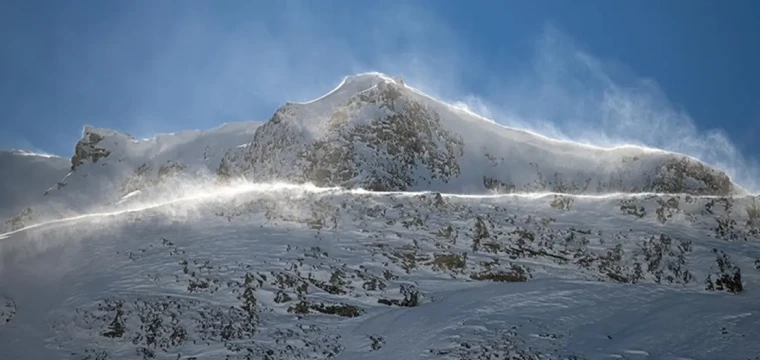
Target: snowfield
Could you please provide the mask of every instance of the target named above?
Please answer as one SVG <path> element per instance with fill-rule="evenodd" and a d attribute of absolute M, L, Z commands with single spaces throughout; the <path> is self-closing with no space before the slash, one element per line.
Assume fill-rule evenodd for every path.
<path fill-rule="evenodd" d="M 0 250 L 0 359 L 734 359 L 760 359 L 760 199 L 733 182 L 724 172 L 685 155 L 634 147 L 607 149 L 560 141 L 500 125 L 433 99 L 399 80 L 372 72 L 348 77 L 331 92 L 311 102 L 284 104 L 268 122 L 243 122 L 140 140 L 116 131 L 86 126 L 70 160 L 15 152 L 1 153 Z"/>
<path fill-rule="evenodd" d="M 0 327 L 0 345 L 8 359 L 73 358 L 77 359 L 302 358 L 357 358 L 546 359 L 574 358 L 750 359 L 760 352 L 760 325 L 756 293 L 760 280 L 757 219 L 750 218 L 757 199 L 748 197 L 731 199 L 670 195 L 583 197 L 560 195 L 447 196 L 434 193 L 391 194 L 288 186 L 225 190 L 218 193 L 133 211 L 71 219 L 16 232 L 1 240 L 0 290 L 7 304 L 2 314 L 8 321 Z M 741 292 L 727 283 L 718 286 L 719 279 L 732 279 L 740 271 Z M 737 220 L 724 229 L 724 219 Z"/>

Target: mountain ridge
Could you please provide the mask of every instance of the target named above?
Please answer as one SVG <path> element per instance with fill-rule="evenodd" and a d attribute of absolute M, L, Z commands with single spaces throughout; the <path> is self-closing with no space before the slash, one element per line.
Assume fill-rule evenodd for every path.
<path fill-rule="evenodd" d="M 724 173 L 681 155 L 632 147 L 608 151 L 547 141 L 526 132 L 500 130 L 476 117 L 414 94 L 400 80 L 372 75 L 349 79 L 331 93 L 312 102 L 282 105 L 269 121 L 241 123 L 138 140 L 128 134 L 87 126 L 71 160 L 9 153 L 14 161 L 56 170 L 20 184 L 31 189 L 48 180 L 56 183 L 36 206 L 24 208 L 0 230 L 0 348 L 8 359 L 268 359 L 457 359 L 570 360 L 612 358 L 754 358 L 760 351 L 760 319 L 755 301 L 760 283 L 760 197 L 742 196 Z"/>
<path fill-rule="evenodd" d="M 357 188 L 386 191 L 431 191 L 473 194 L 525 192 L 550 192 L 574 194 L 635 193 L 679 193 L 724 196 L 748 194 L 722 171 L 686 155 L 635 146 L 605 148 L 553 139 L 527 131 L 503 126 L 484 117 L 438 100 L 406 84 L 403 79 L 372 72 L 348 76 L 329 92 L 311 101 L 285 103 L 265 122 L 239 122 L 223 124 L 208 130 L 189 130 L 138 140 L 129 134 L 86 124 L 71 159 L 70 172 L 58 179 L 51 178 L 44 189 L 29 189 L 44 196 L 46 201 L 59 202 L 61 208 L 79 211 L 87 204 L 113 204 L 131 193 L 160 184 L 188 182 L 222 182 L 239 178 L 256 182 L 312 183 L 318 186 Z M 27 205 L 14 203 L 14 213 Z"/>
<path fill-rule="evenodd" d="M 746 191 L 733 184 L 725 173 L 687 155 L 633 146 L 604 148 L 552 139 L 526 131 L 504 127 L 484 118 L 440 101 L 404 84 L 402 79 L 394 79 L 380 73 L 366 73 L 345 78 L 341 84 L 326 95 L 305 103 L 287 103 L 277 110 L 271 119 L 259 129 L 250 148 L 234 150 L 226 159 L 233 165 L 223 173 L 244 176 L 257 180 L 277 178 L 284 170 L 287 181 L 312 182 L 327 186 L 369 186 L 379 190 L 431 190 L 472 193 L 491 190 L 512 191 L 548 191 L 584 193 L 623 192 L 678 192 L 719 195 L 742 194 Z M 374 168 L 351 165 L 350 161 L 370 163 L 382 156 L 395 157 L 401 153 L 372 143 L 373 159 L 358 153 L 345 154 L 346 150 L 356 146 L 365 147 L 379 135 L 385 143 L 392 141 L 407 143 L 397 145 L 403 149 L 421 146 L 417 158 L 406 165 L 424 171 L 424 151 L 450 152 L 443 145 L 433 146 L 438 135 L 453 134 L 444 142 L 455 147 L 467 148 L 468 156 L 462 161 L 464 165 L 479 164 L 463 172 L 478 175 L 469 177 L 455 174 L 446 179 L 435 179 L 430 175 L 408 181 L 402 186 L 391 180 L 381 181 L 381 186 L 373 187 L 378 179 L 371 179 Z M 316 151 L 344 158 L 332 166 L 342 166 L 360 177 L 340 176 L 336 179 L 323 179 L 297 175 L 307 173 L 315 166 L 317 172 L 330 172 L 329 166 L 317 164 L 316 160 L 298 164 L 301 159 Z M 339 136 L 334 135 L 355 123 L 355 131 Z M 654 160 L 640 166 L 618 164 L 640 161 Z M 647 176 L 651 179 L 639 179 L 626 183 L 625 177 Z M 413 179 L 416 174 L 398 172 L 394 175 Z M 288 155 L 274 165 L 268 159 Z M 442 168 L 426 168 L 431 171 L 447 172 Z M 367 121 L 376 121 L 370 129 L 365 126 Z M 458 185 L 449 186 L 452 180 L 461 180 Z M 499 171 L 498 167 L 510 167 L 510 171 Z M 453 166 L 452 153 L 446 166 Z M 330 143 L 340 142 L 341 146 L 330 147 Z M 605 173 L 593 179 L 593 172 Z M 464 149 L 459 149 L 462 154 L 453 157 L 463 158 Z M 395 102 L 399 102 L 400 109 L 394 109 Z M 462 135 L 468 138 L 460 145 Z M 555 179 L 566 175 L 571 179 Z M 490 184 L 502 184 L 499 189 Z M 413 130 L 407 134 L 400 133 L 407 130 Z M 424 130 L 420 137 L 418 130 Z"/>

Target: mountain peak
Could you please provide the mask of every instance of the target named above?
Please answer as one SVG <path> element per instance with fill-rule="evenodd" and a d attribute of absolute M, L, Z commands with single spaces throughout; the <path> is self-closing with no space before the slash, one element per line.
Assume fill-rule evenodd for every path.
<path fill-rule="evenodd" d="M 405 84 L 403 80 L 376 71 L 347 76 L 332 91 L 317 99 L 303 103 L 288 103 L 279 108 L 267 123 L 243 122 L 226 124 L 206 131 L 190 130 L 138 140 L 128 134 L 90 125 L 85 125 L 70 162 L 70 174 L 50 180 L 49 197 L 80 196 L 82 204 L 97 197 L 112 201 L 140 189 L 146 189 L 172 177 L 197 179 L 243 177 L 253 181 L 308 183 L 323 186 L 398 191 L 431 191 L 479 194 L 491 192 L 549 192 L 579 194 L 629 193 L 688 193 L 698 195 L 724 195 L 745 193 L 724 172 L 681 154 L 634 147 L 609 149 L 556 140 L 518 129 L 508 128 L 429 96 Z"/>
<path fill-rule="evenodd" d="M 298 107 L 308 105 L 312 112 L 323 112 L 345 103 L 351 98 L 357 95 L 378 87 L 383 88 L 390 84 L 400 86 L 404 85 L 403 79 L 399 77 L 393 78 L 385 74 L 377 72 L 366 72 L 347 76 L 333 89 L 327 93 L 315 99 L 304 102 L 285 103 L 285 107 Z"/>
<path fill-rule="evenodd" d="M 92 137 L 96 137 L 103 138 L 118 135 L 122 137 L 134 140 L 133 136 L 129 134 L 120 132 L 112 129 L 93 126 L 88 124 L 83 127 L 81 140 L 88 139 Z"/>
<path fill-rule="evenodd" d="M 393 77 L 381 72 L 376 72 L 372 72 L 358 73 L 358 74 L 346 76 L 344 80 L 345 83 L 348 84 L 365 81 L 373 82 L 375 85 L 382 82 L 387 83 L 393 83 L 399 85 L 399 81 L 404 81 L 399 77 Z"/>
<path fill-rule="evenodd" d="M 243 176 L 255 181 L 311 182 L 317 185 L 397 191 L 423 190 L 460 193 L 509 192 L 549 192 L 587 194 L 626 192 L 689 193 L 703 195 L 725 195 L 741 191 L 724 172 L 681 154 L 636 147 L 601 148 L 565 141 L 559 141 L 526 131 L 505 127 L 469 112 L 459 111 L 454 107 L 405 85 L 402 79 L 375 72 L 349 76 L 326 95 L 306 103 L 289 103 L 278 109 L 269 122 L 258 128 L 250 147 L 234 149 L 226 156 L 217 172 L 225 176 Z"/>
<path fill-rule="evenodd" d="M 391 84 L 399 86 L 403 86 L 405 81 L 400 77 L 392 77 L 386 74 L 378 72 L 368 72 L 364 73 L 360 73 L 353 75 L 346 76 L 338 86 L 327 95 L 336 91 L 339 91 L 356 94 L 370 89 L 377 86 L 381 86 Z"/>

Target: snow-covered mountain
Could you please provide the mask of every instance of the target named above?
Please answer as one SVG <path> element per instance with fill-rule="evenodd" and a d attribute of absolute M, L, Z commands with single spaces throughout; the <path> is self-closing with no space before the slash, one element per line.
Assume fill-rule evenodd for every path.
<path fill-rule="evenodd" d="M 220 165 L 221 157 L 231 148 L 243 145 L 249 142 L 260 123 L 256 122 L 227 123 L 207 131 L 185 131 L 174 134 L 161 134 L 150 139 L 136 140 L 129 135 L 110 130 L 86 126 L 83 132 L 83 138 L 76 144 L 75 153 L 71 160 L 71 173 L 61 182 L 74 186 L 100 187 L 102 191 L 114 191 L 120 196 L 151 186 L 163 179 L 183 174 L 189 176 L 206 176 Z"/>
<path fill-rule="evenodd" d="M 760 203 L 721 171 L 684 155 L 635 147 L 605 149 L 556 140 L 502 126 L 432 98 L 389 76 L 373 73 L 347 77 L 334 91 L 308 103 L 286 103 L 266 122 L 231 123 L 206 131 L 189 131 L 140 140 L 114 130 L 86 127 L 71 159 L 34 157 L 18 152 L 0 153 L 1 209 L 15 213 L 0 231 L 0 359 L 608 359 L 753 359 L 760 351 L 760 313 L 756 304 L 760 274 Z"/>
<path fill-rule="evenodd" d="M 582 194 L 625 192 L 650 192 L 725 195 L 742 191 L 723 172 L 683 155 L 635 147 L 605 149 L 554 140 L 531 133 L 504 127 L 478 116 L 443 103 L 382 74 L 370 73 L 346 78 L 337 88 L 323 97 L 307 103 L 289 103 L 278 109 L 272 118 L 257 130 L 250 146 L 234 150 L 224 158 L 219 174 L 240 175 L 259 181 L 284 180 L 328 186 L 358 187 L 376 190 L 429 190 L 453 192 L 482 193 L 492 189 L 501 192 L 543 191 Z"/>
<path fill-rule="evenodd" d="M 606 149 L 554 140 L 535 134 L 506 127 L 436 100 L 383 74 L 369 73 L 348 77 L 330 93 L 308 103 L 288 103 L 277 110 L 270 120 L 264 123 L 236 123 L 203 132 L 195 131 L 164 135 L 141 141 L 115 131 L 86 126 L 72 158 L 72 174 L 55 185 L 51 190 L 77 194 L 85 187 L 89 194 L 109 195 L 111 200 L 153 184 L 160 179 L 175 176 L 235 178 L 241 176 L 254 181 L 281 181 L 388 191 L 427 190 L 467 193 L 545 191 L 578 194 L 629 192 L 683 193 L 721 196 L 743 192 L 725 173 L 684 155 L 636 147 Z"/>
<path fill-rule="evenodd" d="M 243 145 L 250 141 L 259 122 L 230 123 L 205 131 L 185 131 L 173 134 L 161 134 L 149 139 L 138 140 L 127 134 L 107 129 L 85 126 L 82 138 L 74 147 L 74 154 L 69 161 L 55 158 L 56 176 L 36 176 L 34 182 L 30 183 L 25 172 L 3 167 L 4 180 L 9 184 L 2 190 L 11 190 L 18 186 L 23 186 L 31 205 L 32 217 L 39 219 L 48 219 L 74 215 L 86 211 L 95 211 L 99 208 L 111 206 L 130 195 L 134 195 L 142 191 L 165 192 L 176 188 L 178 183 L 203 182 L 214 177 L 214 172 L 219 166 L 223 155 L 232 148 Z M 28 214 L 18 214 L 19 210 L 28 211 L 26 204 L 20 208 L 19 201 L 7 204 L 3 202 L 0 208 L 15 210 L 14 214 L 23 215 L 27 220 L 10 219 L 16 228 L 30 221 Z"/>
<path fill-rule="evenodd" d="M 380 191 L 406 191 L 425 190 L 472 194 L 530 192 L 553 192 L 573 194 L 639 193 L 646 192 L 727 196 L 747 193 L 723 172 L 685 155 L 631 146 L 609 149 L 550 139 L 533 133 L 501 126 L 487 119 L 430 97 L 396 79 L 375 72 L 346 77 L 334 90 L 308 103 L 286 103 L 268 121 L 231 123 L 206 131 L 187 131 L 140 140 L 114 130 L 85 126 L 82 138 L 75 146 L 69 175 L 50 181 L 46 187 L 32 192 L 45 206 L 3 206 L 6 219 L 15 214 L 10 220 L 16 228 L 35 219 L 51 219 L 109 206 L 136 195 L 147 197 L 174 191 L 188 184 L 210 184 L 244 179 L 256 182 L 312 183 L 318 186 L 370 189 Z M 22 177 L 7 177 L 14 183 L 25 182 Z"/>

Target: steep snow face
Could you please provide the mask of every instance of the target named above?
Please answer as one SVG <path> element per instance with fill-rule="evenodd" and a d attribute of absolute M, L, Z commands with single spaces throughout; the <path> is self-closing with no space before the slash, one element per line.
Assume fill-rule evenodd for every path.
<path fill-rule="evenodd" d="M 50 203 L 59 203 L 64 210 L 80 210 L 85 207 L 110 204 L 138 191 L 155 188 L 159 184 L 162 191 L 171 191 L 171 181 L 197 182 L 214 177 L 213 173 L 219 166 L 221 157 L 231 148 L 243 145 L 250 140 L 260 123 L 256 122 L 227 123 L 208 131 L 185 131 L 173 134 L 160 134 L 151 139 L 137 140 L 129 135 L 112 130 L 85 126 L 81 140 L 75 145 L 75 152 L 70 161 L 70 171 L 67 176 L 50 183 L 55 184 L 45 193 Z"/>
<path fill-rule="evenodd" d="M 17 213 L 26 207 L 34 205 L 44 201 L 43 195 L 46 188 L 66 175 L 68 168 L 68 160 L 57 156 L 39 155 L 16 150 L 0 150 L 0 219 Z"/>
<path fill-rule="evenodd" d="M 410 359 L 504 359 L 527 360 L 574 359 L 750 359 L 760 353 L 760 316 L 757 301 L 760 283 L 760 199 L 752 197 L 650 196 L 503 195 L 481 196 L 429 193 L 396 193 L 284 186 L 258 192 L 222 187 L 203 197 L 120 213 L 91 214 L 0 235 L 0 347 L 3 359 Z"/>
<path fill-rule="evenodd" d="M 436 100 L 385 75 L 372 73 L 348 77 L 335 89 L 323 97 L 307 103 L 289 103 L 278 109 L 271 119 L 257 130 L 249 147 L 234 149 L 223 159 L 218 172 L 223 177 L 243 176 L 257 180 L 281 180 L 313 183 L 326 186 L 358 187 L 379 190 L 430 190 L 466 193 L 543 191 L 582 194 L 625 192 L 651 192 L 723 195 L 745 192 L 730 181 L 725 173 L 684 155 L 637 147 L 606 149 L 550 139 L 532 133 L 504 127 Z"/>

